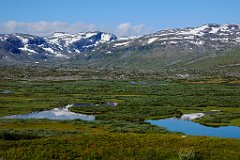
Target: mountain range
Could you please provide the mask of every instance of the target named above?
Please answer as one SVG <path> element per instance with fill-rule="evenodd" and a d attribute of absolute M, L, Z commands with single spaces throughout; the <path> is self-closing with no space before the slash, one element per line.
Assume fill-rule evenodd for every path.
<path fill-rule="evenodd" d="M 70 34 L 61 32 L 57 32 L 52 35 L 47 37 L 42 37 L 19 33 L 15 34 L 4 34 L 0 35 L 0 47 L 1 55 L 0 59 L 10 61 L 14 60 L 29 61 L 44 61 L 51 60 L 57 58 L 68 59 L 74 55 L 83 53 L 91 51 L 96 47 L 102 44 L 113 41 L 117 39 L 114 35 L 106 33 L 100 32 L 92 32 L 82 33 Z"/>
<path fill-rule="evenodd" d="M 169 72 L 174 72 L 179 71 L 185 75 L 201 72 L 224 72 L 225 75 L 239 76 L 238 66 L 240 66 L 240 55 L 239 51 L 240 43 L 240 25 L 232 24 L 226 24 L 222 25 L 214 24 L 208 24 L 197 27 L 180 28 L 174 29 L 162 30 L 155 33 L 138 37 L 132 37 L 118 38 L 113 34 L 101 32 L 91 32 L 70 34 L 62 32 L 57 32 L 49 36 L 42 37 L 19 33 L 15 34 L 0 34 L 0 62 L 34 63 L 63 63 L 101 68 L 112 68 L 149 70 Z"/>

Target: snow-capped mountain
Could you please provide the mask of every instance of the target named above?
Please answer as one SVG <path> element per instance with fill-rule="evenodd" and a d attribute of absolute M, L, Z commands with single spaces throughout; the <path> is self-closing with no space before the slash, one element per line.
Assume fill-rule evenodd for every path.
<path fill-rule="evenodd" d="M 171 29 L 158 31 L 158 32 L 140 37 L 126 37 L 117 39 L 116 35 L 102 32 L 91 32 L 70 34 L 62 32 L 58 32 L 46 37 L 41 37 L 24 34 L 0 34 L 0 59 L 5 60 L 18 59 L 31 61 L 32 60 L 45 60 L 57 58 L 65 59 L 74 58 L 90 59 L 96 57 L 103 57 L 107 55 L 115 55 L 119 53 L 123 53 L 131 52 L 131 56 L 135 51 L 140 53 L 144 50 L 154 50 L 155 56 L 166 53 L 170 54 L 197 53 L 201 53 L 211 51 L 218 51 L 230 49 L 240 45 L 240 25 L 227 24 L 223 25 L 213 24 L 207 24 L 202 26 L 194 28 Z"/>
<path fill-rule="evenodd" d="M 240 42 L 240 25 L 226 25 L 228 24 L 222 25 L 213 24 L 209 24 L 194 28 L 177 29 L 160 31 L 154 34 L 149 36 L 144 37 L 149 39 L 146 43 L 150 44 L 156 41 L 162 41 L 162 44 L 177 44 L 180 42 L 188 42 L 192 44 L 200 46 L 201 45 L 212 45 L 215 49 L 219 49 L 217 48 L 220 47 L 225 44 L 239 44 Z"/>
<path fill-rule="evenodd" d="M 148 35 L 137 37 L 121 38 L 108 44 L 99 46 L 92 52 L 88 53 L 88 56 L 84 57 L 87 61 L 91 60 L 89 64 L 93 66 L 118 68 L 142 70 L 150 70 L 172 72 L 181 71 L 180 75 L 189 75 L 190 72 L 201 72 L 207 70 L 212 71 L 225 69 L 223 72 L 231 71 L 229 73 L 236 75 L 240 75 L 240 72 L 233 73 L 233 68 L 239 66 L 240 61 L 239 60 L 240 36 L 240 25 L 232 25 L 228 24 L 224 25 L 208 24 L 199 27 L 193 28 L 174 29 L 164 30 Z M 81 57 L 76 57 L 74 62 L 78 63 Z M 226 66 L 232 66 L 230 70 L 225 70 Z M 201 71 L 199 71 L 200 68 L 205 68 Z"/>
<path fill-rule="evenodd" d="M 50 58 L 69 58 L 75 54 L 79 54 L 83 52 L 88 52 L 95 48 L 96 46 L 116 40 L 116 36 L 108 33 L 98 32 L 94 32 L 80 33 L 72 34 L 57 32 L 50 36 L 46 37 L 41 37 L 25 34 L 0 34 L 0 59 L 10 59 L 13 57 L 21 57 L 25 58 L 29 60 L 34 59 L 46 60 Z"/>
<path fill-rule="evenodd" d="M 92 32 L 82 33 L 70 34 L 61 32 L 57 32 L 52 35 L 46 38 L 46 41 L 50 44 L 57 46 L 57 50 L 58 49 L 62 51 L 66 51 L 70 53 L 73 52 L 81 53 L 79 52 L 89 51 L 95 47 L 101 44 L 105 43 L 110 42 L 117 39 L 116 36 L 115 36 L 111 34 L 100 32 Z"/>
<path fill-rule="evenodd" d="M 120 39 L 110 44 L 112 50 L 121 48 L 121 49 L 125 48 L 129 48 L 138 47 L 140 48 L 152 45 L 157 45 L 157 47 L 161 47 L 172 46 L 178 47 L 182 49 L 189 49 L 191 50 L 195 48 L 201 48 L 206 50 L 210 48 L 218 50 L 225 49 L 231 46 L 240 44 L 240 25 L 224 24 L 225 25 L 211 24 L 207 24 L 202 26 L 194 28 L 172 29 L 166 30 L 162 30 L 152 34 L 139 37 L 133 37 Z"/>

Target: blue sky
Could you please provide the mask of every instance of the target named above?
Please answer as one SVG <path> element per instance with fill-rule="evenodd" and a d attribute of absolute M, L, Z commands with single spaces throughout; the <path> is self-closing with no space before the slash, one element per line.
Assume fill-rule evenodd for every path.
<path fill-rule="evenodd" d="M 198 26 L 207 23 L 217 23 L 221 24 L 226 23 L 240 23 L 240 0 L 1 0 L 0 19 L 0 33 L 25 32 L 35 34 L 48 34 L 54 31 L 58 31 L 77 32 L 91 30 L 100 30 L 114 33 L 121 36 L 126 35 L 134 35 L 143 34 L 163 29 L 172 28 Z"/>

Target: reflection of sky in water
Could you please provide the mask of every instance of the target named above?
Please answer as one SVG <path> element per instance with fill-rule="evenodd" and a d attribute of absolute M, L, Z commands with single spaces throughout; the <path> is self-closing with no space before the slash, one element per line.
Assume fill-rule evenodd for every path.
<path fill-rule="evenodd" d="M 205 126 L 191 121 L 181 120 L 183 119 L 169 118 L 171 119 L 154 120 L 150 120 L 146 121 L 151 123 L 151 124 L 159 126 L 164 127 L 168 130 L 174 132 L 180 132 L 184 133 L 188 135 L 209 136 L 221 137 L 226 138 L 240 138 L 240 127 L 234 126 L 219 127 L 217 128 Z"/>
<path fill-rule="evenodd" d="M 56 108 L 51 110 L 39 112 L 35 112 L 27 114 L 15 115 L 3 117 L 6 119 L 44 119 L 61 120 L 68 120 L 79 119 L 88 121 L 92 121 L 95 120 L 95 116 L 89 115 L 80 114 L 69 111 L 68 108 L 72 107 L 74 105 L 70 104 L 72 105 L 68 105 L 62 108 Z"/>

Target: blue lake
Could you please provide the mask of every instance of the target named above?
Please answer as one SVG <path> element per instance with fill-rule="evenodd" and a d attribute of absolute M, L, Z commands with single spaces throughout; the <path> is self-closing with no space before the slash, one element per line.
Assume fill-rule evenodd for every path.
<path fill-rule="evenodd" d="M 148 122 L 154 125 L 155 125 L 166 128 L 169 131 L 175 132 L 179 132 L 183 133 L 187 135 L 202 136 L 211 136 L 225 138 L 240 138 L 240 127 L 235 126 L 231 126 L 213 127 L 205 126 L 198 123 L 187 120 L 180 119 L 174 118 L 171 118 L 167 119 L 153 120 L 149 120 L 145 121 Z"/>

